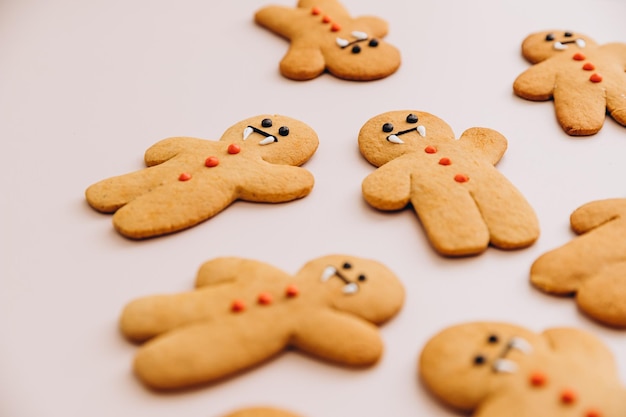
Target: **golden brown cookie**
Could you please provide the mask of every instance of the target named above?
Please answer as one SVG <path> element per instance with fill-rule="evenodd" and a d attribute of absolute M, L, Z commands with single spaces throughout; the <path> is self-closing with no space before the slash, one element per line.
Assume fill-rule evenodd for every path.
<path fill-rule="evenodd" d="M 375 208 L 388 211 L 399 210 L 410 204 L 416 212 L 434 249 L 441 254 L 451 256 L 473 255 L 483 252 L 489 244 L 504 249 L 514 249 L 529 246 L 539 237 L 539 226 L 535 213 L 522 195 L 494 166 L 501 158 L 507 147 L 507 140 L 496 131 L 485 128 L 473 128 L 466 130 L 457 141 L 451 128 L 442 120 L 428 113 L 414 110 L 386 112 L 369 120 L 360 131 L 358 139 L 361 153 L 370 163 L 379 168 L 363 180 L 362 192 L 366 201 Z"/>
<path fill-rule="evenodd" d="M 607 111 L 619 124 L 626 125 L 626 43 L 613 43 L 600 46 L 590 38 L 579 33 L 553 30 L 531 34 L 522 43 L 522 54 L 533 66 L 516 78 L 513 87 L 515 94 L 528 100 L 541 101 L 553 99 L 558 121 L 567 134 L 575 136 L 592 135 L 598 132 L 603 125 Z"/>
<path fill-rule="evenodd" d="M 318 145 L 318 136 L 306 123 L 281 115 L 261 115 L 246 119 L 229 128 L 218 142 L 188 137 L 176 137 L 163 140 L 150 147 L 145 154 L 145 162 L 148 168 L 136 172 L 107 179 L 90 186 L 86 191 L 86 199 L 93 208 L 104 213 L 114 213 L 113 225 L 124 236 L 136 239 L 158 236 L 188 228 L 212 217 L 237 200 L 270 203 L 279 203 L 301 198 L 309 194 L 315 182 L 311 173 L 299 167 L 313 155 Z"/>
<path fill-rule="evenodd" d="M 301 417 L 297 415 L 287 411 L 276 408 L 270 407 L 255 407 L 251 408 L 247 408 L 238 410 L 228 414 L 224 417 Z"/>
<path fill-rule="evenodd" d="M 512 324 L 484 322 L 458 324 L 444 330 L 432 338 L 424 347 L 419 360 L 419 374 L 425 386 L 442 402 L 476 417 L 500 417 L 505 416 L 528 417 L 548 416 L 553 417 L 626 417 L 626 389 L 619 379 L 615 362 L 609 349 L 592 335 L 573 328 L 551 328 L 539 334 Z"/>
<path fill-rule="evenodd" d="M 571 227 L 579 236 L 568 243 L 539 257 L 531 267 L 530 278 L 533 285 L 545 292 L 560 295 L 569 295 L 576 294 L 576 300 L 582 311 L 600 322 L 617 327 L 626 327 L 626 199 L 608 199 L 588 203 L 574 211 L 570 217 Z"/>
<path fill-rule="evenodd" d="M 268 6 L 255 13 L 255 22 L 291 41 L 289 50 L 280 63 L 280 71 L 285 77 L 296 80 L 310 80 L 322 74 L 326 70 L 341 79 L 364 81 L 380 79 L 392 74 L 398 69 L 401 60 L 399 50 L 380 39 L 388 33 L 388 25 L 384 20 L 371 16 L 352 18 L 341 4 L 336 0 L 300 0 L 296 9 L 282 6 Z"/>
<path fill-rule="evenodd" d="M 391 270 L 376 261 L 344 255 L 331 255 L 309 261 L 294 277 L 266 263 L 240 258 L 217 258 L 202 265 L 198 273 L 195 290 L 175 295 L 156 295 L 135 300 L 125 307 L 120 320 L 122 333 L 132 341 L 143 342 L 134 361 L 135 372 L 146 385 L 161 389 L 171 389 L 211 382 L 237 373 L 265 362 L 291 347 L 329 361 L 352 366 L 366 366 L 374 364 L 382 354 L 383 345 L 377 326 L 392 318 L 401 308 L 404 298 L 403 286 Z"/>

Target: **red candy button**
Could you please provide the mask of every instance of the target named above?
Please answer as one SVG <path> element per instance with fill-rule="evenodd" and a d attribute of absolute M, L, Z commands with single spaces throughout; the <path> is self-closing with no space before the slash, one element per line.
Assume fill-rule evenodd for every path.
<path fill-rule="evenodd" d="M 328 15 L 324 15 L 326 16 L 323 16 L 322 21 L 324 23 L 328 23 L 332 20 L 331 19 Z"/>
<path fill-rule="evenodd" d="M 215 167 L 215 166 L 219 165 L 219 161 L 217 157 L 211 156 L 205 160 L 205 166 L 208 167 Z"/>
<path fill-rule="evenodd" d="M 602 413 L 598 410 L 594 409 L 589 409 L 591 410 L 587 410 L 585 414 L 585 417 L 602 417 Z"/>
<path fill-rule="evenodd" d="M 461 174 L 457 174 L 456 176 L 455 174 L 454 180 L 460 183 L 463 183 L 469 181 L 469 177 L 467 175 Z"/>
<path fill-rule="evenodd" d="M 292 284 L 287 287 L 285 291 L 286 296 L 291 298 L 295 297 L 299 294 L 299 290 L 296 286 Z"/>
<path fill-rule="evenodd" d="M 229 154 L 236 154 L 240 152 L 241 151 L 241 147 L 237 144 L 231 144 L 228 146 L 228 150 L 227 150 Z"/>
<path fill-rule="evenodd" d="M 573 56 L 573 58 L 574 60 L 581 61 L 586 59 L 585 55 L 579 52 Z"/>
<path fill-rule="evenodd" d="M 184 172 L 180 174 L 178 179 L 180 180 L 178 181 L 189 181 L 187 180 L 191 179 L 191 174 Z"/>
<path fill-rule="evenodd" d="M 437 149 L 433 146 L 427 146 L 424 150 L 425 152 L 429 154 L 433 154 L 437 152 Z"/>
<path fill-rule="evenodd" d="M 593 73 L 589 79 L 592 82 L 597 83 L 601 82 L 603 78 L 602 77 L 600 74 L 594 73 L 594 75 Z"/>
<path fill-rule="evenodd" d="M 576 393 L 572 390 L 570 389 L 566 389 L 561 392 L 560 398 L 562 403 L 567 404 L 572 404 L 576 401 L 577 397 Z"/>
<path fill-rule="evenodd" d="M 589 63 L 585 63 L 582 68 L 587 71 L 590 71 L 595 69 L 595 66 L 591 63 L 587 62 Z"/>
<path fill-rule="evenodd" d="M 312 15 L 319 15 L 321 12 L 320 8 L 316 7 L 313 7 L 311 10 Z"/>
<path fill-rule="evenodd" d="M 258 303 L 264 305 L 268 305 L 272 303 L 273 299 L 271 294 L 265 292 L 258 295 Z"/>
<path fill-rule="evenodd" d="M 444 157 L 439 160 L 439 164 L 442 165 L 446 166 L 451 164 L 451 160 L 448 158 Z"/>
<path fill-rule="evenodd" d="M 537 387 L 544 386 L 547 380 L 547 377 L 541 372 L 534 372 L 530 377 L 530 384 L 533 386 Z"/>
<path fill-rule="evenodd" d="M 341 30 L 341 26 L 339 24 L 335 23 L 334 22 L 331 26 L 331 31 L 336 32 L 340 31 Z"/>
<path fill-rule="evenodd" d="M 245 310 L 245 303 L 243 300 L 237 299 L 238 300 L 234 300 L 231 306 L 231 310 L 234 312 L 240 312 Z"/>

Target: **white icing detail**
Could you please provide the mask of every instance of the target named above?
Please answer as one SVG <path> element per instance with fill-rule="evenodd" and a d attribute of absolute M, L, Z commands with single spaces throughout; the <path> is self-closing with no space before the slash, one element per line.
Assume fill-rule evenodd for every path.
<path fill-rule="evenodd" d="M 532 352 L 532 347 L 529 342 L 522 338 L 518 337 L 515 337 L 510 340 L 509 345 L 512 348 L 520 351 L 526 354 L 528 354 Z"/>
<path fill-rule="evenodd" d="M 337 37 L 336 40 L 337 45 L 342 48 L 346 47 L 349 43 L 349 41 L 345 39 Z"/>
<path fill-rule="evenodd" d="M 402 144 L 404 143 L 397 135 L 393 134 L 387 137 L 387 140 L 392 143 L 398 144 Z"/>
<path fill-rule="evenodd" d="M 273 136 L 269 136 L 259 142 L 259 145 L 265 145 L 273 143 L 277 141 L 275 137 Z"/>
<path fill-rule="evenodd" d="M 417 132 L 421 135 L 419 136 L 425 137 L 426 135 L 426 130 L 425 126 L 421 125 L 417 126 Z"/>
<path fill-rule="evenodd" d="M 564 44 L 560 42 L 556 42 L 553 44 L 553 48 L 556 50 L 563 50 L 567 49 L 567 45 Z"/>
<path fill-rule="evenodd" d="M 331 266 L 327 266 L 323 271 L 321 276 L 321 280 L 322 282 L 326 282 L 329 278 L 335 275 L 337 271 L 335 267 Z"/>
<path fill-rule="evenodd" d="M 343 288 L 343 293 L 346 294 L 352 294 L 356 293 L 359 289 L 358 285 L 355 283 L 348 283 L 350 284 L 346 284 Z"/>
<path fill-rule="evenodd" d="M 246 127 L 243 132 L 243 140 L 246 140 L 253 131 L 254 130 L 250 127 Z"/>
<path fill-rule="evenodd" d="M 359 31 L 353 31 L 351 34 L 353 37 L 359 40 L 364 40 L 368 38 L 368 36 L 365 32 Z"/>
<path fill-rule="evenodd" d="M 576 39 L 575 43 L 581 48 L 585 48 L 586 47 L 586 43 L 584 39 L 578 38 L 580 39 Z"/>
<path fill-rule="evenodd" d="M 497 359 L 493 364 L 493 369 L 495 372 L 502 373 L 513 373 L 517 371 L 518 367 L 516 363 L 508 359 Z"/>

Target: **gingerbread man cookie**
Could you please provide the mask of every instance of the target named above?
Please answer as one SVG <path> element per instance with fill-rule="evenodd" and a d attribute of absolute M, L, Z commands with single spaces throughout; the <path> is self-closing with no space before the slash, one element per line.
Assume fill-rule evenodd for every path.
<path fill-rule="evenodd" d="M 600 322 L 617 327 L 626 327 L 626 199 L 608 199 L 588 203 L 574 211 L 570 217 L 571 227 L 579 236 L 570 242 L 539 257 L 531 267 L 530 280 L 538 288 L 548 293 L 563 295 L 576 294 L 576 300 L 582 311 Z"/>
<path fill-rule="evenodd" d="M 490 244 L 503 249 L 512 249 L 530 246 L 539 236 L 539 227 L 535 213 L 522 195 L 494 166 L 501 158 L 507 147 L 507 140 L 496 131 L 485 128 L 467 129 L 457 141 L 451 128 L 442 120 L 426 112 L 408 110 L 387 112 L 370 119 L 361 129 L 358 137 L 360 152 L 370 163 L 379 168 L 363 181 L 362 192 L 366 201 L 375 208 L 388 211 L 399 210 L 411 204 L 419 217 L 431 243 L 439 254 L 451 256 L 471 255 L 483 252 Z"/>
<path fill-rule="evenodd" d="M 395 72 L 400 64 L 400 53 L 396 48 L 380 39 L 388 33 L 388 26 L 386 22 L 376 17 L 368 16 L 352 18 L 341 4 L 336 0 L 300 0 L 296 9 L 282 6 L 268 6 L 255 13 L 255 22 L 291 41 L 289 50 L 280 63 L 280 71 L 285 77 L 295 80 L 310 80 L 322 74 L 325 70 L 342 79 L 364 81 L 383 78 Z"/>
<path fill-rule="evenodd" d="M 251 408 L 247 408 L 238 410 L 228 414 L 224 417 L 300 417 L 300 416 L 287 411 L 276 408 L 270 407 L 255 407 Z"/>
<path fill-rule="evenodd" d="M 607 111 L 619 124 L 626 125 L 626 43 L 613 43 L 600 46 L 587 36 L 572 32 L 556 31 L 545 31 L 530 35 L 522 43 L 522 54 L 533 66 L 517 77 L 513 86 L 515 94 L 526 99 L 536 101 L 554 100 L 557 120 L 567 134 L 574 136 L 593 135 L 602 128 Z"/>
<path fill-rule="evenodd" d="M 438 399 L 451 406 L 477 417 L 500 417 L 504 416 L 529 417 L 545 416 L 556 417 L 626 417 L 626 389 L 619 380 L 616 364 L 610 351 L 598 339 L 587 333 L 571 328 L 553 328 L 538 334 L 518 326 L 502 323 L 477 322 L 457 325 L 444 330 L 428 342 L 421 353 L 419 361 L 419 373 L 424 384 Z"/>
<path fill-rule="evenodd" d="M 214 216 L 236 200 L 271 203 L 285 202 L 304 197 L 310 193 L 314 184 L 314 177 L 308 171 L 299 167 L 313 155 L 318 145 L 318 136 L 308 125 L 288 117 L 277 115 L 261 115 L 244 120 L 229 128 L 218 142 L 187 137 L 176 137 L 163 140 L 150 147 L 145 154 L 147 169 L 101 181 L 86 189 L 86 199 L 93 208 L 104 213 L 114 213 L 113 225 L 123 236 L 138 239 L 161 235 L 181 230 L 195 225 Z"/>
<path fill-rule="evenodd" d="M 329 361 L 352 366 L 373 365 L 382 354 L 383 345 L 377 326 L 393 317 L 403 305 L 404 291 L 399 279 L 386 267 L 376 261 L 341 255 L 330 255 L 309 262 L 293 277 L 277 268 L 257 261 L 238 258 L 217 258 L 202 265 L 198 273 L 195 290 L 180 294 L 151 296 L 131 302 L 124 310 L 121 317 L 121 329 L 124 335 L 133 341 L 146 342 L 139 350 L 134 361 L 135 372 L 146 385 L 160 389 L 172 389 L 215 381 L 263 363 L 291 346 Z"/>

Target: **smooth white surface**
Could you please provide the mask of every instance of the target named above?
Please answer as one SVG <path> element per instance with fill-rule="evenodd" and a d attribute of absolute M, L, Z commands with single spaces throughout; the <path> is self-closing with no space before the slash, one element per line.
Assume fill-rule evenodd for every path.
<path fill-rule="evenodd" d="M 0 417 L 70 416 L 219 416 L 242 405 L 267 404 L 286 408 L 310 417 L 357 416 L 456 416 L 427 394 L 416 378 L 416 356 L 429 337 L 450 324 L 477 319 L 511 321 L 538 331 L 551 326 L 574 326 L 591 331 L 609 345 L 616 355 L 622 380 L 626 382 L 626 331 L 609 330 L 580 315 L 573 300 L 546 296 L 528 285 L 529 266 L 541 254 L 572 239 L 568 214 L 583 203 L 602 198 L 625 197 L 626 129 L 609 119 L 600 133 L 590 138 L 572 138 L 563 133 L 555 120 L 552 103 L 530 103 L 512 95 L 512 80 L 529 66 L 520 55 L 521 40 L 529 33 L 549 28 L 584 32 L 601 43 L 626 40 L 626 2 L 619 0 L 544 0 L 404 1 L 344 0 L 344 4 L 353 15 L 377 14 L 390 22 L 388 41 L 402 50 L 403 64 L 395 75 L 374 83 L 343 82 L 327 74 L 309 82 L 292 82 L 278 75 L 278 63 L 289 43 L 253 23 L 252 15 L 268 1 L 154 0 L 3 0 L 0 4 L 0 135 L 2 146 L 0 228 Z M 381 363 L 368 370 L 347 370 L 291 351 L 261 367 L 221 383 L 181 393 L 157 394 L 145 389 L 129 371 L 136 348 L 119 334 L 116 321 L 124 304 L 140 296 L 191 289 L 196 270 L 205 260 L 224 255 L 255 258 L 294 273 L 308 260 L 329 253 L 345 253 L 382 260 L 398 274 L 408 290 L 405 307 L 395 319 L 381 328 L 387 349 Z M 539 215 L 543 234 L 533 247 L 510 253 L 491 248 L 479 257 L 445 259 L 433 253 L 412 210 L 391 214 L 370 209 L 360 196 L 360 182 L 374 169 L 359 154 L 356 140 L 359 129 L 371 116 L 395 109 L 423 109 L 449 122 L 458 137 L 467 127 L 482 126 L 498 130 L 508 138 L 510 147 L 498 167 L 525 195 Z M 292 204 L 266 205 L 237 202 L 214 218 L 186 232 L 141 242 L 129 241 L 112 230 L 110 216 L 94 212 L 83 199 L 84 188 L 100 179 L 140 169 L 144 150 L 161 138 L 184 135 L 216 140 L 234 122 L 261 113 L 282 113 L 304 121 L 318 132 L 321 146 L 305 167 L 316 176 L 313 194 Z M 296 0 L 273 0 L 294 7 Z"/>

